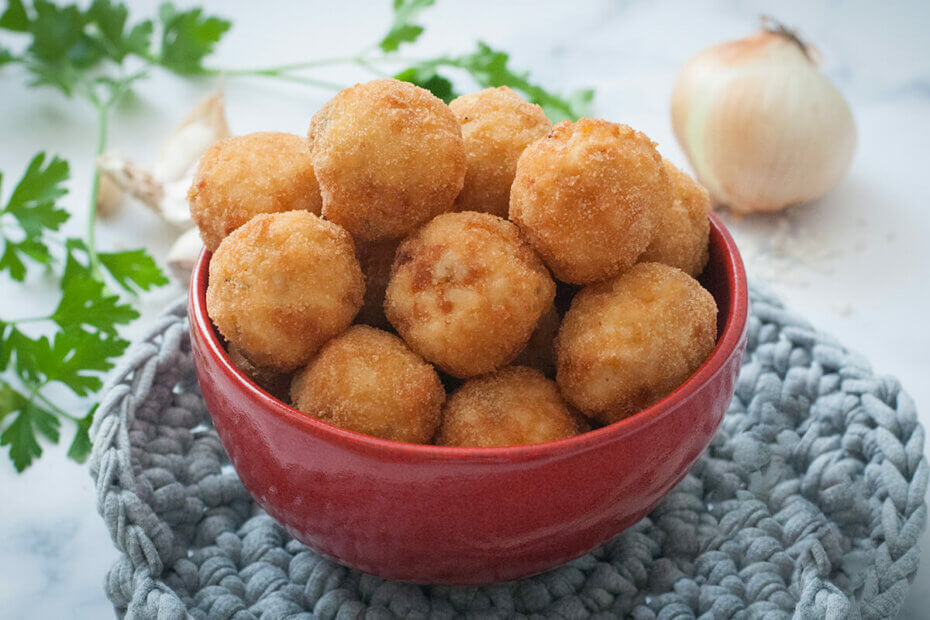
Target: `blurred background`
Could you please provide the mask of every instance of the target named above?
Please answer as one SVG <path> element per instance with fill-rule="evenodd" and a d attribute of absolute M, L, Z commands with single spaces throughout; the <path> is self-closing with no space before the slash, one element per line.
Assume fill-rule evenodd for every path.
<path fill-rule="evenodd" d="M 690 167 L 672 132 L 669 107 L 672 84 L 683 62 L 706 46 L 754 33 L 761 13 L 773 15 L 822 51 L 823 70 L 849 101 L 858 127 L 858 144 L 852 166 L 840 184 L 823 199 L 778 214 L 744 217 L 723 213 L 743 253 L 751 282 L 765 282 L 793 309 L 849 347 L 863 354 L 878 372 L 896 376 L 915 399 L 922 423 L 930 424 L 930 242 L 930 217 L 927 146 L 930 142 L 930 4 L 918 1 L 889 3 L 806 1 L 770 3 L 729 0 L 689 2 L 578 1 L 456 2 L 441 0 L 418 19 L 425 29 L 416 46 L 416 57 L 469 52 L 478 38 L 511 54 L 511 63 L 552 91 L 594 88 L 593 115 L 630 125 L 655 139 L 662 153 L 687 171 Z M 66 459 L 67 441 L 58 446 L 45 446 L 45 455 L 20 475 L 3 455 L 0 466 L 0 617 L 107 617 L 112 612 L 100 586 L 116 554 L 97 510 L 88 468 Z M 209 67 L 242 69 L 356 54 L 380 39 L 390 23 L 390 2 L 291 2 L 264 3 L 228 1 L 204 8 L 231 21 L 232 27 L 209 58 Z M 75 216 L 66 226 L 80 232 L 90 187 L 96 129 L 94 108 L 48 89 L 27 88 L 23 68 L 8 65 L 0 71 L 0 168 L 4 173 L 4 196 L 35 151 L 55 152 L 71 162 L 70 192 L 64 203 Z M 221 83 L 217 76 L 185 78 L 154 70 L 111 114 L 109 145 L 145 167 L 155 162 L 161 144 L 192 106 Z M 331 96 L 331 91 L 256 77 L 228 76 L 223 81 L 229 126 L 233 134 L 270 129 L 304 134 L 314 111 Z M 161 263 L 178 232 L 139 204 L 128 199 L 113 216 L 99 222 L 98 245 L 110 249 L 145 247 Z M 41 278 L 25 289 L 0 276 L 2 314 L 26 315 L 50 302 Z M 142 294 L 135 303 L 143 315 L 123 333 L 129 339 L 142 333 L 164 306 L 183 293 L 180 283 Z M 911 617 L 925 617 L 930 604 L 930 543 L 925 535 L 922 565 L 908 607 Z M 315 69 L 305 75 L 346 85 L 372 77 L 356 65 Z M 158 2 L 133 1 L 130 17 L 155 15 Z M 476 89 L 467 77 L 455 84 L 461 92 Z"/>

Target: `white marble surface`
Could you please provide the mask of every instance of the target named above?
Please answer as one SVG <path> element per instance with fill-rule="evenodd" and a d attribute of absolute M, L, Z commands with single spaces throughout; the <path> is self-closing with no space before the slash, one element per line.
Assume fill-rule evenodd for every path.
<path fill-rule="evenodd" d="M 825 70 L 850 100 L 859 128 L 859 148 L 849 175 L 830 196 L 781 217 L 731 223 L 748 258 L 750 277 L 772 277 L 775 289 L 790 305 L 868 357 L 878 371 L 898 376 L 917 402 L 923 424 L 930 424 L 930 286 L 930 206 L 927 202 L 930 131 L 930 5 L 918 1 L 878 4 L 862 1 L 841 3 L 790 1 L 775 4 L 729 0 L 671 3 L 585 1 L 457 2 L 442 0 L 424 19 L 428 30 L 415 54 L 465 50 L 479 37 L 513 54 L 514 66 L 528 68 L 542 84 L 566 90 L 587 85 L 597 88 L 596 114 L 640 128 L 658 141 L 662 152 L 680 164 L 685 160 L 672 135 L 668 113 L 669 94 L 678 66 L 705 45 L 753 31 L 759 13 L 772 13 L 817 44 L 825 56 Z M 94 491 L 86 469 L 64 459 L 65 447 L 47 447 L 45 457 L 23 475 L 15 475 L 4 453 L 0 461 L 0 616 L 98 618 L 112 613 L 100 586 L 115 553 L 94 505 Z M 212 64 L 227 67 L 257 66 L 353 53 L 376 40 L 386 27 L 388 2 L 293 2 L 262 8 L 249 1 L 225 2 L 212 9 L 234 19 L 234 26 Z M 67 102 L 51 91 L 26 90 L 15 67 L 0 71 L 0 168 L 11 182 L 34 152 L 45 148 L 71 160 L 74 178 L 68 203 L 81 220 L 86 199 L 94 133 L 92 112 L 82 102 Z M 111 145 L 147 163 L 153 159 L 161 138 L 197 99 L 215 86 L 212 80 L 186 81 L 155 71 L 117 115 L 111 131 Z M 329 96 L 323 91 L 248 78 L 227 80 L 228 116 L 235 134 L 269 128 L 304 133 L 311 114 Z M 172 233 L 139 206 L 131 205 L 99 231 L 102 243 L 116 248 L 144 244 L 163 255 Z M 1 315 L 30 315 L 48 301 L 38 287 L 21 301 L 11 302 L 22 290 L 0 279 Z M 930 555 L 928 551 L 908 608 L 926 611 L 930 602 Z M 177 289 L 143 296 L 144 316 L 130 333 L 140 331 Z M 765 256 L 767 243 L 788 237 L 806 253 L 804 259 Z M 358 70 L 341 68 L 314 74 L 347 84 L 365 77 Z M 154 13 L 156 1 L 132 2 L 134 14 Z"/>

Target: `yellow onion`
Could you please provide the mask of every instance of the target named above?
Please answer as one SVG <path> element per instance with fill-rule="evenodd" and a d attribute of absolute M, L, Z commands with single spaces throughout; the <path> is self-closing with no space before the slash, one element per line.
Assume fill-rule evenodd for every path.
<path fill-rule="evenodd" d="M 740 212 L 770 211 L 819 198 L 835 186 L 850 166 L 856 142 L 856 129 L 849 106 L 834 85 L 820 71 L 813 57 L 815 52 L 784 27 L 764 20 L 763 30 L 752 36 L 707 48 L 689 60 L 680 71 L 673 90 L 671 111 L 674 131 L 700 181 L 707 187 L 716 202 Z"/>

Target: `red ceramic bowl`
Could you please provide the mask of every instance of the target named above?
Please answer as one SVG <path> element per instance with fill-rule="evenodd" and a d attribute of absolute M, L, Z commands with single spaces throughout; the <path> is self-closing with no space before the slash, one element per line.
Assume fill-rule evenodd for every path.
<path fill-rule="evenodd" d="M 630 418 L 573 438 L 540 444 L 500 448 L 459 448 L 416 445 L 382 440 L 341 429 L 305 415 L 263 392 L 231 363 L 207 315 L 205 300 L 210 254 L 204 251 L 195 267 L 190 288 L 189 310 L 194 358 L 203 395 L 216 428 L 240 478 L 257 502 L 299 540 L 341 563 L 382 577 L 423 583 L 482 584 L 530 576 L 579 557 L 641 519 L 680 481 L 713 437 L 731 399 L 746 339 L 748 296 L 745 273 L 735 243 L 717 218 L 711 215 L 710 260 L 701 282 L 713 293 L 719 308 L 718 343 L 709 358 L 685 383 L 663 400 Z"/>

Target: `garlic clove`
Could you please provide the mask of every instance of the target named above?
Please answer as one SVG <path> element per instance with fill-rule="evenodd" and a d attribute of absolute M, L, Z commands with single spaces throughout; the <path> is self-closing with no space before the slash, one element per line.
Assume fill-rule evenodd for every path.
<path fill-rule="evenodd" d="M 199 161 L 205 151 L 214 143 L 230 135 L 225 113 L 223 91 L 218 89 L 198 103 L 168 137 L 162 146 L 159 157 L 151 172 L 138 166 L 131 160 L 116 152 L 111 151 L 99 156 L 97 164 L 101 174 L 101 181 L 114 184 L 153 210 L 166 222 L 185 229 L 190 226 L 191 220 L 186 194 L 191 184 Z"/>
<path fill-rule="evenodd" d="M 189 204 L 187 198 L 187 192 L 193 180 L 193 173 L 176 181 L 163 184 L 163 197 L 160 206 L 160 212 L 165 221 L 185 228 L 191 224 L 191 220 Z"/>
<path fill-rule="evenodd" d="M 158 212 L 163 194 L 162 184 L 147 171 L 137 166 L 134 162 L 118 152 L 108 151 L 98 157 L 97 166 L 101 176 L 101 184 L 106 180 Z"/>
<path fill-rule="evenodd" d="M 224 94 L 220 88 L 200 101 L 188 114 L 163 143 L 158 160 L 153 167 L 153 176 L 163 182 L 168 183 L 184 180 L 193 174 L 193 170 L 206 150 L 214 143 L 231 136 L 225 115 Z"/>
<path fill-rule="evenodd" d="M 118 185 L 110 177 L 101 174 L 98 187 L 96 202 L 96 210 L 99 217 L 107 218 L 115 214 L 123 202 L 124 194 L 123 189 Z"/>
<path fill-rule="evenodd" d="M 677 78 L 672 97 L 672 126 L 698 177 L 718 203 L 729 205 L 736 212 L 771 211 L 820 197 L 837 184 L 850 165 L 856 142 L 855 124 L 850 109 L 840 93 L 818 69 L 807 46 L 780 31 L 765 30 L 753 36 L 706 49 L 687 62 Z"/>
<path fill-rule="evenodd" d="M 196 261 L 203 247 L 198 228 L 190 228 L 179 236 L 169 250 L 166 257 L 166 261 L 173 276 L 183 283 L 188 283 Z"/>

